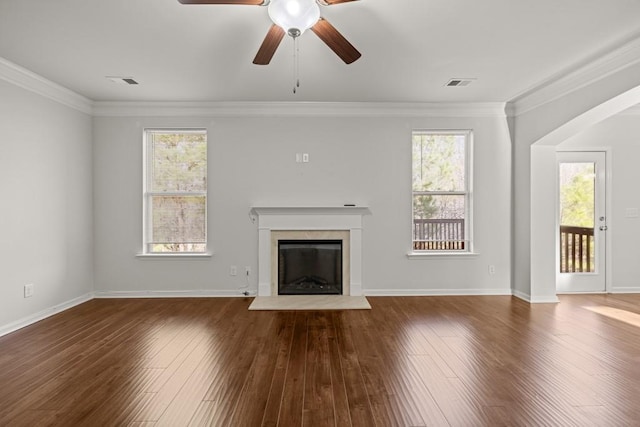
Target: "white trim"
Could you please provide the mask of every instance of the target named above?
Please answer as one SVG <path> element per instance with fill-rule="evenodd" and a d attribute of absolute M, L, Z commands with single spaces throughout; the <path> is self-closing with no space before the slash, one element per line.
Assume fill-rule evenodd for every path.
<path fill-rule="evenodd" d="M 518 116 L 553 101 L 563 97 L 570 93 L 599 81 L 636 63 L 640 62 L 640 37 L 639 37 L 613 48 L 608 49 L 606 53 L 589 62 L 570 70 L 564 70 L 557 73 L 527 90 L 513 97 L 509 103 L 506 111 L 511 115 Z"/>
<path fill-rule="evenodd" d="M 92 114 L 93 110 L 93 104 L 91 100 L 43 77 L 0 57 L 0 79 L 8 82 L 12 84 L 74 109 L 87 114 Z"/>
<path fill-rule="evenodd" d="M 525 301 L 531 304 L 554 303 L 559 303 L 560 301 L 557 296 L 543 297 L 534 297 L 529 294 L 524 293 L 520 291 L 513 290 L 513 296 Z"/>
<path fill-rule="evenodd" d="M 367 215 L 371 213 L 368 207 L 364 206 L 342 206 L 336 205 L 334 206 L 253 206 L 250 210 L 250 217 L 253 223 L 260 215 Z"/>
<path fill-rule="evenodd" d="M 99 101 L 93 103 L 93 115 L 99 117 L 248 117 L 506 117 L 505 103 L 499 102 L 475 103 L 419 103 L 359 102 L 113 102 Z"/>
<path fill-rule="evenodd" d="M 636 116 L 640 115 L 640 105 L 635 105 L 619 113 L 618 114 L 618 115 L 623 116 Z"/>
<path fill-rule="evenodd" d="M 213 254 L 208 252 L 206 253 L 145 253 L 135 254 L 136 258 L 143 260 L 207 260 L 213 257 Z"/>
<path fill-rule="evenodd" d="M 363 289 L 363 295 L 368 296 L 511 296 L 513 291 L 509 288 L 503 289 Z"/>
<path fill-rule="evenodd" d="M 193 298 L 218 297 L 244 297 L 242 290 L 234 289 L 230 289 L 228 290 L 174 290 L 160 291 L 156 290 L 138 291 L 96 291 L 93 297 L 97 299 L 114 298 Z M 252 295 L 256 292 L 249 292 Z"/>
<path fill-rule="evenodd" d="M 523 292 L 516 290 L 512 290 L 512 294 L 513 296 L 522 300 L 526 302 L 531 303 L 531 298 L 530 294 L 527 294 Z"/>
<path fill-rule="evenodd" d="M 560 302 L 559 298 L 557 296 L 535 297 L 531 296 L 528 302 L 532 304 L 555 304 Z"/>
<path fill-rule="evenodd" d="M 613 287 L 610 291 L 610 293 L 615 294 L 621 294 L 636 293 L 640 293 L 640 287 Z"/>
<path fill-rule="evenodd" d="M 64 311 L 91 300 L 93 297 L 93 293 L 89 293 L 43 310 L 30 316 L 28 316 L 0 327 L 0 337 L 25 327 Z"/>
<path fill-rule="evenodd" d="M 406 255 L 408 259 L 440 259 L 449 257 L 452 258 L 471 258 L 479 256 L 480 254 L 476 252 L 456 251 L 408 251 Z"/>

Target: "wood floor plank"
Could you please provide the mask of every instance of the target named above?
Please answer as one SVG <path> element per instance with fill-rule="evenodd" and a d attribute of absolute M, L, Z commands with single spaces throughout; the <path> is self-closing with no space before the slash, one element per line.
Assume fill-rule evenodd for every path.
<path fill-rule="evenodd" d="M 281 408 L 278 420 L 278 425 L 287 426 L 299 426 L 303 425 L 303 417 L 306 368 L 306 355 L 308 336 L 308 312 L 296 312 L 292 342 L 287 368 L 282 396 Z"/>
<path fill-rule="evenodd" d="M 282 405 L 284 388 L 291 350 L 296 316 L 294 312 L 280 313 L 276 321 L 276 334 L 274 342 L 277 345 L 269 347 L 274 353 L 266 352 L 260 353 L 266 357 L 261 357 L 258 366 L 267 366 L 271 367 L 269 360 L 276 361 L 272 369 L 267 369 L 267 371 L 272 373 L 268 390 L 268 397 L 264 404 L 264 412 L 260 425 L 272 427 L 278 425 L 279 418 Z M 248 398 L 252 395 L 259 394 L 260 387 L 247 382 L 244 393 Z M 259 425 L 258 423 L 251 423 L 251 421 L 259 421 L 245 418 L 239 418 L 240 414 L 245 414 L 249 411 L 237 409 L 237 421 L 246 423 L 246 425 Z M 253 379 L 260 377 L 257 371 L 253 377 Z M 240 401 L 242 402 L 249 401 L 247 398 Z M 247 393 L 247 391 L 252 391 L 252 393 Z"/>
<path fill-rule="evenodd" d="M 337 343 L 336 328 L 336 324 L 339 313 L 335 312 L 327 313 L 327 322 L 325 331 L 327 340 L 328 362 L 330 367 L 331 381 L 331 389 L 334 413 L 335 426 L 351 426 L 352 424 L 350 413 L 349 402 L 344 374 L 344 364 L 341 358 L 339 347 Z"/>
<path fill-rule="evenodd" d="M 371 311 L 248 312 L 252 298 L 206 298 L 93 300 L 0 338 L 0 425 L 15 426 L 154 426 L 158 425 L 291 426 L 404 426 L 408 425 L 493 426 L 565 425 L 570 426 L 632 426 L 640 419 L 640 369 L 640 295 L 561 295 L 559 305 L 531 305 L 512 297 L 370 297 Z"/>
<path fill-rule="evenodd" d="M 366 354 L 360 356 L 363 373 L 375 419 L 382 425 L 409 425 L 420 426 L 425 424 L 414 398 L 406 399 L 407 396 L 413 396 L 410 391 L 411 385 L 407 373 L 397 365 L 396 353 L 391 351 L 384 345 L 385 337 L 393 334 L 387 329 L 391 328 L 390 321 L 385 324 L 365 314 L 360 317 L 359 331 L 354 336 L 354 341 L 358 347 L 367 349 Z"/>
<path fill-rule="evenodd" d="M 365 427 L 377 425 L 373 412 L 363 374 L 363 369 L 360 363 L 360 358 L 353 339 L 354 332 L 350 325 L 349 320 L 345 320 L 345 313 L 334 314 L 334 327 L 335 337 L 331 342 L 331 348 L 333 357 L 337 356 L 340 360 L 342 365 L 342 374 L 351 423 L 355 427 Z"/>
<path fill-rule="evenodd" d="M 332 379 L 332 368 L 329 350 L 327 313 L 315 312 L 309 315 L 308 326 L 308 335 L 306 353 L 306 365 L 304 383 L 303 422 L 304 426 L 336 426 L 335 408 Z"/>
<path fill-rule="evenodd" d="M 211 401 L 217 404 L 210 406 L 207 423 L 217 425 L 230 425 L 237 410 L 244 387 L 251 375 L 251 369 L 259 349 L 264 342 L 271 325 L 271 321 L 264 321 L 263 316 L 259 316 L 250 321 L 233 329 L 219 340 L 222 344 L 215 357 L 215 369 L 209 376 L 209 385 L 202 401 Z M 252 336 L 251 340 L 244 340 L 248 336 Z"/>

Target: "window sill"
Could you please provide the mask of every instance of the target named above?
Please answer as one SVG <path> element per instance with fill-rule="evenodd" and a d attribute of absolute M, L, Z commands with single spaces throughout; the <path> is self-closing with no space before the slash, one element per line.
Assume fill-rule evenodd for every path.
<path fill-rule="evenodd" d="M 480 254 L 476 252 L 456 251 L 410 251 L 405 255 L 410 259 L 418 259 L 441 258 L 471 258 L 476 257 Z"/>
<path fill-rule="evenodd" d="M 157 260 L 161 259 L 180 260 L 207 260 L 213 257 L 213 253 L 205 253 L 180 253 L 146 254 L 137 254 L 136 257 L 142 260 Z"/>

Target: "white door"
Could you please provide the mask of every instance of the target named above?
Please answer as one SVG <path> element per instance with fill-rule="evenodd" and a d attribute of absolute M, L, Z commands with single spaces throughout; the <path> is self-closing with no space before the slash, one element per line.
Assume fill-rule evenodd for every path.
<path fill-rule="evenodd" d="M 581 292 L 606 292 L 606 247 L 607 225 L 605 192 L 606 188 L 606 152 L 580 152 L 558 152 L 558 204 L 557 221 L 559 228 L 557 236 L 557 275 L 556 285 L 558 293 Z"/>

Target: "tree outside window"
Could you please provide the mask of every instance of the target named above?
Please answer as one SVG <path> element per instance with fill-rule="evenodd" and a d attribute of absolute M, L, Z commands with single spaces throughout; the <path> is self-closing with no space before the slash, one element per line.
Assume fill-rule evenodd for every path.
<path fill-rule="evenodd" d="M 145 157 L 146 163 L 144 208 L 145 212 L 145 252 L 150 253 L 206 253 L 207 239 L 206 208 L 207 204 L 207 136 L 205 130 L 145 130 Z"/>
<path fill-rule="evenodd" d="M 453 132 L 435 132 L 417 131 L 413 133 L 412 148 L 413 242 L 413 250 L 469 250 L 469 187 L 468 158 L 470 133 L 465 131 Z"/>

